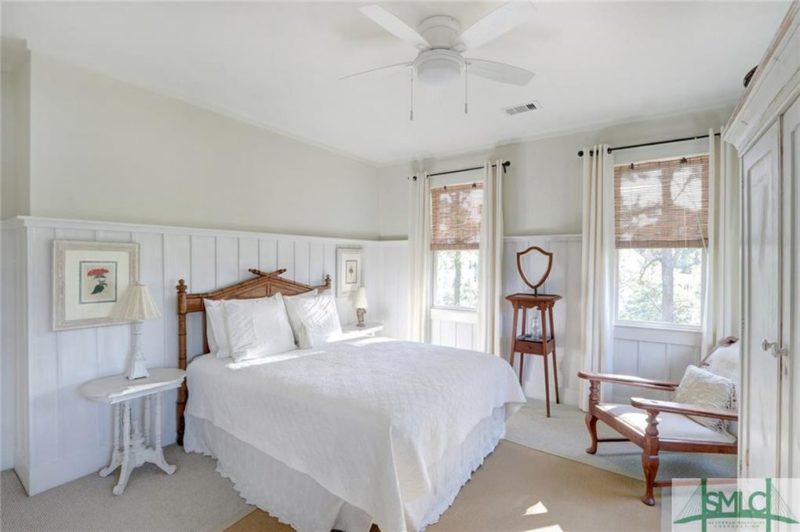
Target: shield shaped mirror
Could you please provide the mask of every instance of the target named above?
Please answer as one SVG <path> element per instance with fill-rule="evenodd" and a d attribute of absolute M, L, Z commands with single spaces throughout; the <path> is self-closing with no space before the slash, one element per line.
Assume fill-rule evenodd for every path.
<path fill-rule="evenodd" d="M 553 254 L 537 246 L 532 246 L 517 253 L 517 269 L 524 283 L 534 291 L 534 294 L 538 294 L 538 290 L 545 282 L 552 268 Z"/>

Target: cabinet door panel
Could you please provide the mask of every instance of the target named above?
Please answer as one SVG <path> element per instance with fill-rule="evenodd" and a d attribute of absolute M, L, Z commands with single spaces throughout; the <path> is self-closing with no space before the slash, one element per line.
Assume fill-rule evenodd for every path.
<path fill-rule="evenodd" d="M 800 399 L 800 365 L 796 360 L 798 353 L 797 345 L 800 340 L 800 256 L 800 175 L 800 97 L 792 104 L 783 117 L 782 141 L 783 145 L 784 234 L 783 279 L 784 285 L 783 314 L 783 345 L 787 350 L 787 356 L 783 357 L 783 402 L 785 406 L 782 417 L 782 445 L 781 476 L 796 478 L 800 477 Z"/>
<path fill-rule="evenodd" d="M 779 342 L 781 307 L 781 227 L 780 124 L 776 123 L 744 154 L 742 162 L 743 278 L 742 400 L 741 449 L 744 453 L 741 472 L 748 477 L 778 477 L 780 430 L 780 371 L 778 358 L 762 348 L 762 341 Z"/>

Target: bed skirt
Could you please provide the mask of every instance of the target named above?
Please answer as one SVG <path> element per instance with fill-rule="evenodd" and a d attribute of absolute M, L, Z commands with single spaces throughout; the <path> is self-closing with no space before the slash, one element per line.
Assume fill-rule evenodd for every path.
<path fill-rule="evenodd" d="M 218 459 L 217 472 L 233 481 L 234 487 L 245 500 L 301 532 L 315 532 L 335 530 L 350 532 L 368 532 L 373 521 L 367 513 L 327 491 L 309 475 L 299 472 L 205 420 L 187 415 L 184 442 L 184 451 L 202 453 Z M 461 446 L 448 450 L 442 458 L 428 470 L 433 489 L 425 496 L 413 501 L 403 501 L 407 522 L 410 530 L 421 530 L 437 521 L 454 500 L 460 490 L 487 455 L 491 453 L 505 433 L 506 409 L 501 406 L 476 426 L 470 433 Z"/>

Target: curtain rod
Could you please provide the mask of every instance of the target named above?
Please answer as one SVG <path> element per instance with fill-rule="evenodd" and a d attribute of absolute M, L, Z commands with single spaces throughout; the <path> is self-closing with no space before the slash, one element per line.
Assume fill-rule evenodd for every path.
<path fill-rule="evenodd" d="M 429 174 L 428 173 L 428 177 L 432 177 L 452 174 L 483 169 L 485 166 L 477 166 L 473 167 L 453 170 L 445 171 Z M 507 170 L 511 165 L 511 161 L 505 161 L 501 163 L 504 175 L 507 171 Z M 417 176 L 413 175 L 410 179 L 417 180 Z M 496 164 L 491 164 L 493 168 L 497 166 Z"/>
<path fill-rule="evenodd" d="M 660 141 L 629 145 L 617 147 L 609 147 L 607 151 L 608 155 L 614 151 L 630 149 L 672 143 L 696 140 L 706 138 L 709 136 L 707 135 L 700 135 L 696 136 Z M 580 158 L 584 155 L 584 150 L 577 151 Z M 594 155 L 594 151 L 590 150 L 588 155 L 593 156 Z M 714 136 L 719 136 L 721 133 L 714 133 Z"/>

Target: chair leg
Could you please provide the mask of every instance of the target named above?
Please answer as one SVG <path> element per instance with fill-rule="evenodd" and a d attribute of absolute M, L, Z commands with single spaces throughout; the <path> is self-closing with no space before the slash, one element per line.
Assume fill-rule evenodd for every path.
<path fill-rule="evenodd" d="M 649 506 L 655 506 L 655 501 L 653 493 L 656 477 L 660 462 L 659 455 L 658 424 L 657 411 L 647 410 L 648 417 L 647 419 L 648 425 L 646 429 L 642 457 L 642 463 L 645 480 L 645 493 L 641 500 L 645 504 Z"/>
<path fill-rule="evenodd" d="M 585 417 L 585 423 L 591 439 L 591 445 L 586 449 L 586 453 L 594 455 L 596 453 L 598 444 L 597 427 L 598 418 L 589 413 Z"/>
<path fill-rule="evenodd" d="M 645 493 L 641 500 L 645 505 L 652 506 L 656 505 L 653 492 L 654 490 L 655 481 L 660 461 L 657 451 L 655 455 L 648 455 L 647 452 L 643 452 L 642 457 L 642 463 L 644 472 L 646 488 Z"/>

